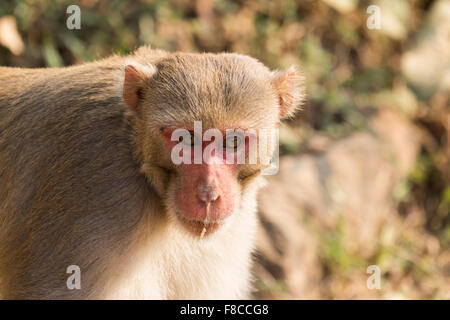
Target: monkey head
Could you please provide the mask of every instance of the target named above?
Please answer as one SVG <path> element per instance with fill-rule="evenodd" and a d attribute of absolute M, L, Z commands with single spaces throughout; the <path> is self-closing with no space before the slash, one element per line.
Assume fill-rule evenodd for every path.
<path fill-rule="evenodd" d="M 280 120 L 293 114 L 302 101 L 301 78 L 293 67 L 286 72 L 272 72 L 255 59 L 237 54 L 194 54 L 176 53 L 161 56 L 156 61 L 146 62 L 143 56 L 129 61 L 124 68 L 123 98 L 129 110 L 129 118 L 133 128 L 136 147 L 136 157 L 150 183 L 164 201 L 169 218 L 175 223 L 181 223 L 189 233 L 197 235 L 212 234 L 235 219 L 239 219 L 239 210 L 255 193 L 261 171 L 269 165 L 262 157 L 270 158 L 276 144 L 270 138 L 263 152 L 251 153 L 261 147 L 261 131 L 267 137 L 277 128 Z"/>

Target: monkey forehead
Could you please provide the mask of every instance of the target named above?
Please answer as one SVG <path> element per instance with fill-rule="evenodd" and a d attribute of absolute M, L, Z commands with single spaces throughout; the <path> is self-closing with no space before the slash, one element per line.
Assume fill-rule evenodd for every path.
<path fill-rule="evenodd" d="M 151 108 L 152 113 L 156 113 L 155 117 L 162 116 L 166 121 L 169 116 L 178 121 L 197 119 L 206 122 L 213 126 L 218 126 L 231 122 L 240 122 L 244 120 L 257 126 L 266 126 L 278 117 L 278 100 L 270 81 L 271 71 L 257 60 L 247 56 L 236 54 L 223 53 L 221 54 L 175 54 L 161 60 L 155 65 L 157 71 L 149 82 L 148 101 L 156 108 Z"/>

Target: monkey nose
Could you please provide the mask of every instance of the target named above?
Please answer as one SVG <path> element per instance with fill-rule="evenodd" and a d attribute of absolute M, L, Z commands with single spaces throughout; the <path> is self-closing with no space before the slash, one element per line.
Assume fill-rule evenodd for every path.
<path fill-rule="evenodd" d="M 198 196 L 201 201 L 206 203 L 215 201 L 219 198 L 219 194 L 216 189 L 217 188 L 211 187 L 203 187 L 199 192 Z"/>

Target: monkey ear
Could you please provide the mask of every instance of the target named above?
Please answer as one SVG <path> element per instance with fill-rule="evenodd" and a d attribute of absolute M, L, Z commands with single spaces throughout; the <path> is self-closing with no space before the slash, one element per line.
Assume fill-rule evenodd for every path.
<path fill-rule="evenodd" d="M 149 79 L 153 76 L 155 72 L 155 68 L 151 65 L 144 65 L 134 62 L 126 64 L 124 71 L 123 98 L 127 106 L 133 111 L 137 112 L 140 101 L 143 97 L 143 93 Z"/>
<path fill-rule="evenodd" d="M 304 99 L 303 78 L 295 68 L 296 67 L 291 66 L 288 70 L 283 72 L 277 71 L 273 72 L 271 78 L 271 82 L 275 90 L 278 95 L 280 111 L 280 118 L 286 118 L 292 116 L 298 108 L 300 108 Z"/>

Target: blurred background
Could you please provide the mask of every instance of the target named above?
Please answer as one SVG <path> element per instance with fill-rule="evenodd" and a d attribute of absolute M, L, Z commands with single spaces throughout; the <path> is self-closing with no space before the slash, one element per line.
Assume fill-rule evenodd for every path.
<path fill-rule="evenodd" d="M 99 0 L 66 1 L 24 0 L 0 0 L 0 65 L 28 67 L 58 67 L 101 58 L 113 53 L 126 54 L 143 44 L 172 51 L 214 52 L 229 51 L 251 55 L 275 70 L 299 64 L 305 74 L 308 99 L 302 112 L 282 126 L 280 131 L 281 147 L 280 172 L 268 178 L 268 186 L 261 192 L 259 213 L 261 218 L 255 257 L 255 297 L 273 299 L 450 299 L 450 100 L 450 0 L 375 1 L 339 0 L 300 1 L 160 0 L 113 1 Z M 67 7 L 75 3 L 81 8 L 81 30 L 70 30 L 66 27 Z M 380 271 L 380 290 L 367 285 L 367 267 L 376 265 Z M 376 17 L 366 9 L 375 4 L 379 10 L 380 28 L 368 28 Z"/>

